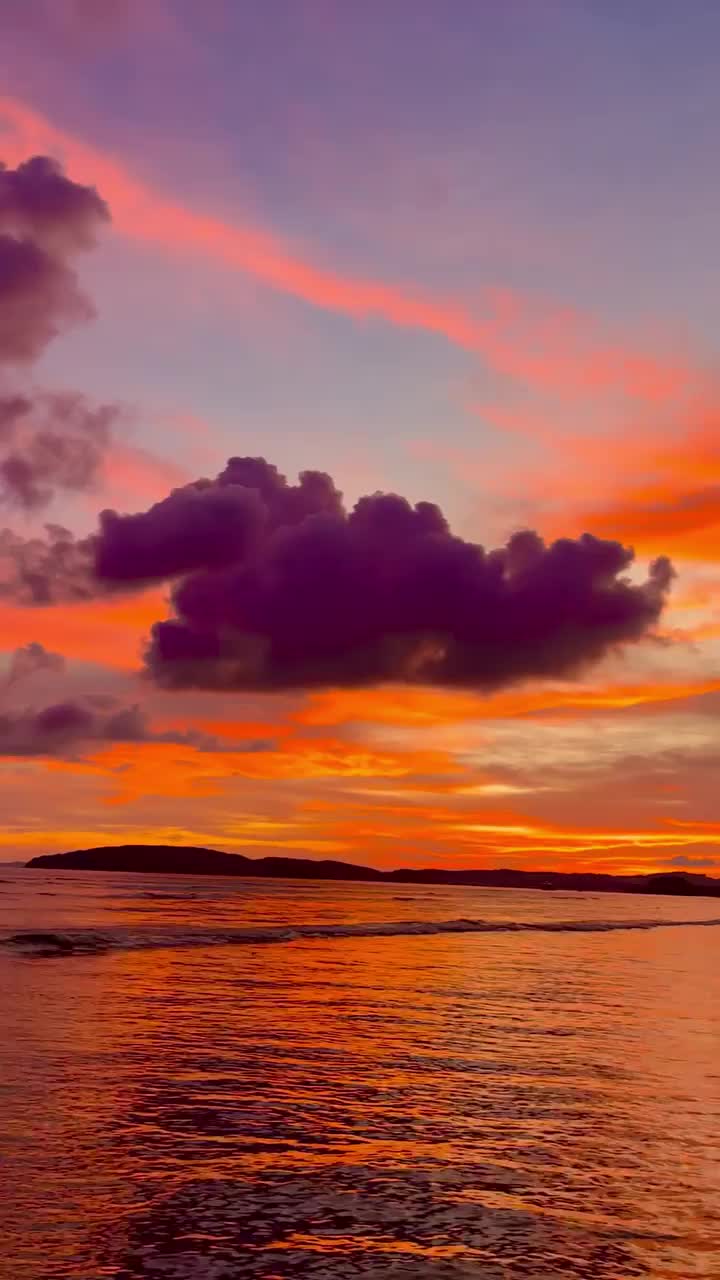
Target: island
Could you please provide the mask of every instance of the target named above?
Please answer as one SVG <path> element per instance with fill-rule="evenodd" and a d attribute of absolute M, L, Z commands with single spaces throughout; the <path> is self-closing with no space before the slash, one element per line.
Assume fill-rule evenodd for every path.
<path fill-rule="evenodd" d="M 97 847 L 34 857 L 25 865 L 32 869 L 41 869 L 158 874 L 262 877 L 356 881 L 395 884 L 399 883 L 556 891 L 650 894 L 720 897 L 720 880 L 700 873 L 674 871 L 637 875 L 616 875 L 604 873 L 529 871 L 506 868 L 467 870 L 406 868 L 384 871 L 342 861 L 295 858 L 275 856 L 256 858 L 202 847 L 134 844 Z"/>

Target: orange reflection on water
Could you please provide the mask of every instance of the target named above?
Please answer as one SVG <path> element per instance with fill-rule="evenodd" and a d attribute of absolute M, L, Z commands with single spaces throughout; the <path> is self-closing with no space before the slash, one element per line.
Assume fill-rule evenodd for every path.
<path fill-rule="evenodd" d="M 29 1277 L 42 1252 L 49 1279 L 73 1262 L 76 1277 L 173 1275 L 190 1278 L 217 1270 L 251 1276 L 307 1276 L 318 1257 L 329 1276 L 384 1275 L 395 1259 L 416 1259 L 420 1267 L 469 1263 L 535 1275 L 605 1280 L 705 1276 L 720 1239 L 714 1208 L 720 1191 L 717 1054 L 720 1032 L 720 938 L 714 929 L 686 928 L 640 932 L 361 938 L 177 950 L 169 948 L 17 964 L 11 1004 L 2 992 L 11 1059 L 8 1115 L 14 1142 L 10 1222 L 20 1277 Z M 481 910 L 451 891 L 278 884 L 230 903 L 212 885 L 185 898 L 167 883 L 112 902 L 114 927 L 159 921 L 196 928 L 201 918 L 222 932 L 232 918 L 263 920 L 275 898 L 275 918 L 350 920 Z M 531 910 L 579 912 L 571 901 L 510 892 L 494 908 L 519 917 Z M 584 900 L 583 913 L 608 911 L 608 897 Z M 676 914 L 689 905 L 661 903 L 656 909 Z M 619 902 L 614 910 L 643 914 L 635 903 Z"/>

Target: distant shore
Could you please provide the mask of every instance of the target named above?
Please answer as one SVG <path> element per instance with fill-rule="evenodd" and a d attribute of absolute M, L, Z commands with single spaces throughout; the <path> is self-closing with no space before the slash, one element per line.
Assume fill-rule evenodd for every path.
<path fill-rule="evenodd" d="M 436 868 L 383 871 L 342 861 L 278 857 L 249 858 L 243 855 L 199 847 L 155 845 L 105 846 L 35 857 L 25 865 L 31 869 L 46 869 L 188 875 L 209 875 L 334 880 L 435 885 L 462 885 L 479 887 L 669 895 L 688 897 L 720 897 L 720 880 L 696 873 L 678 871 L 626 876 L 598 873 L 517 870 L 510 868 L 463 870 Z"/>

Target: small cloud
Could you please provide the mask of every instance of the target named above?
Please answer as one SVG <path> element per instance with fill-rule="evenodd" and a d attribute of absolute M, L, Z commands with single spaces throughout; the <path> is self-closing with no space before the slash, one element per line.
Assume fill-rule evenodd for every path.
<path fill-rule="evenodd" d="M 28 511 L 34 511 L 49 505 L 58 490 L 82 492 L 89 489 L 99 477 L 104 460 L 112 441 L 112 428 L 123 412 L 119 405 L 92 406 L 82 395 L 75 393 L 43 393 L 22 401 L 22 409 L 17 408 L 18 398 L 0 403 L 0 438 L 5 451 L 0 460 L 0 499 Z"/>
<path fill-rule="evenodd" d="M 231 754 L 268 752 L 275 749 L 275 743 L 269 739 L 236 740 L 232 744 L 191 728 L 160 731 L 153 729 L 146 714 L 138 704 L 123 706 L 110 696 L 89 696 L 79 699 L 69 699 L 38 709 L 9 710 L 0 714 L 0 756 L 59 756 L 76 754 L 78 750 L 99 744 L 122 743 L 140 744 L 153 743 L 182 745 L 199 752 Z M 52 665 L 61 656 L 48 653 L 39 645 L 31 645 L 20 651 L 19 665 L 29 671 Z"/>
<path fill-rule="evenodd" d="M 63 672 L 65 668 L 65 659 L 61 654 L 53 652 L 47 649 L 40 642 L 30 642 L 18 648 L 11 654 L 6 680 L 6 688 L 28 678 L 40 671 Z"/>
<path fill-rule="evenodd" d="M 674 866 L 689 868 L 717 868 L 717 862 L 712 858 L 679 854 L 669 859 L 669 863 Z"/>

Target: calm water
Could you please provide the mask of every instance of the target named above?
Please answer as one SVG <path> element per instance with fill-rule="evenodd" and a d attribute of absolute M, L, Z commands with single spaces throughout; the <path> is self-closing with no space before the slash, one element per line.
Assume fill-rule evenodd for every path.
<path fill-rule="evenodd" d="M 0 1027 L 2 1170 L 0 1236 L 2 1280 L 168 1277 L 197 1280 L 365 1277 L 619 1280 L 720 1275 L 720 927 L 698 923 L 720 916 L 718 902 L 574 894 L 35 872 L 0 868 Z M 606 926 L 671 921 L 654 929 Z"/>

